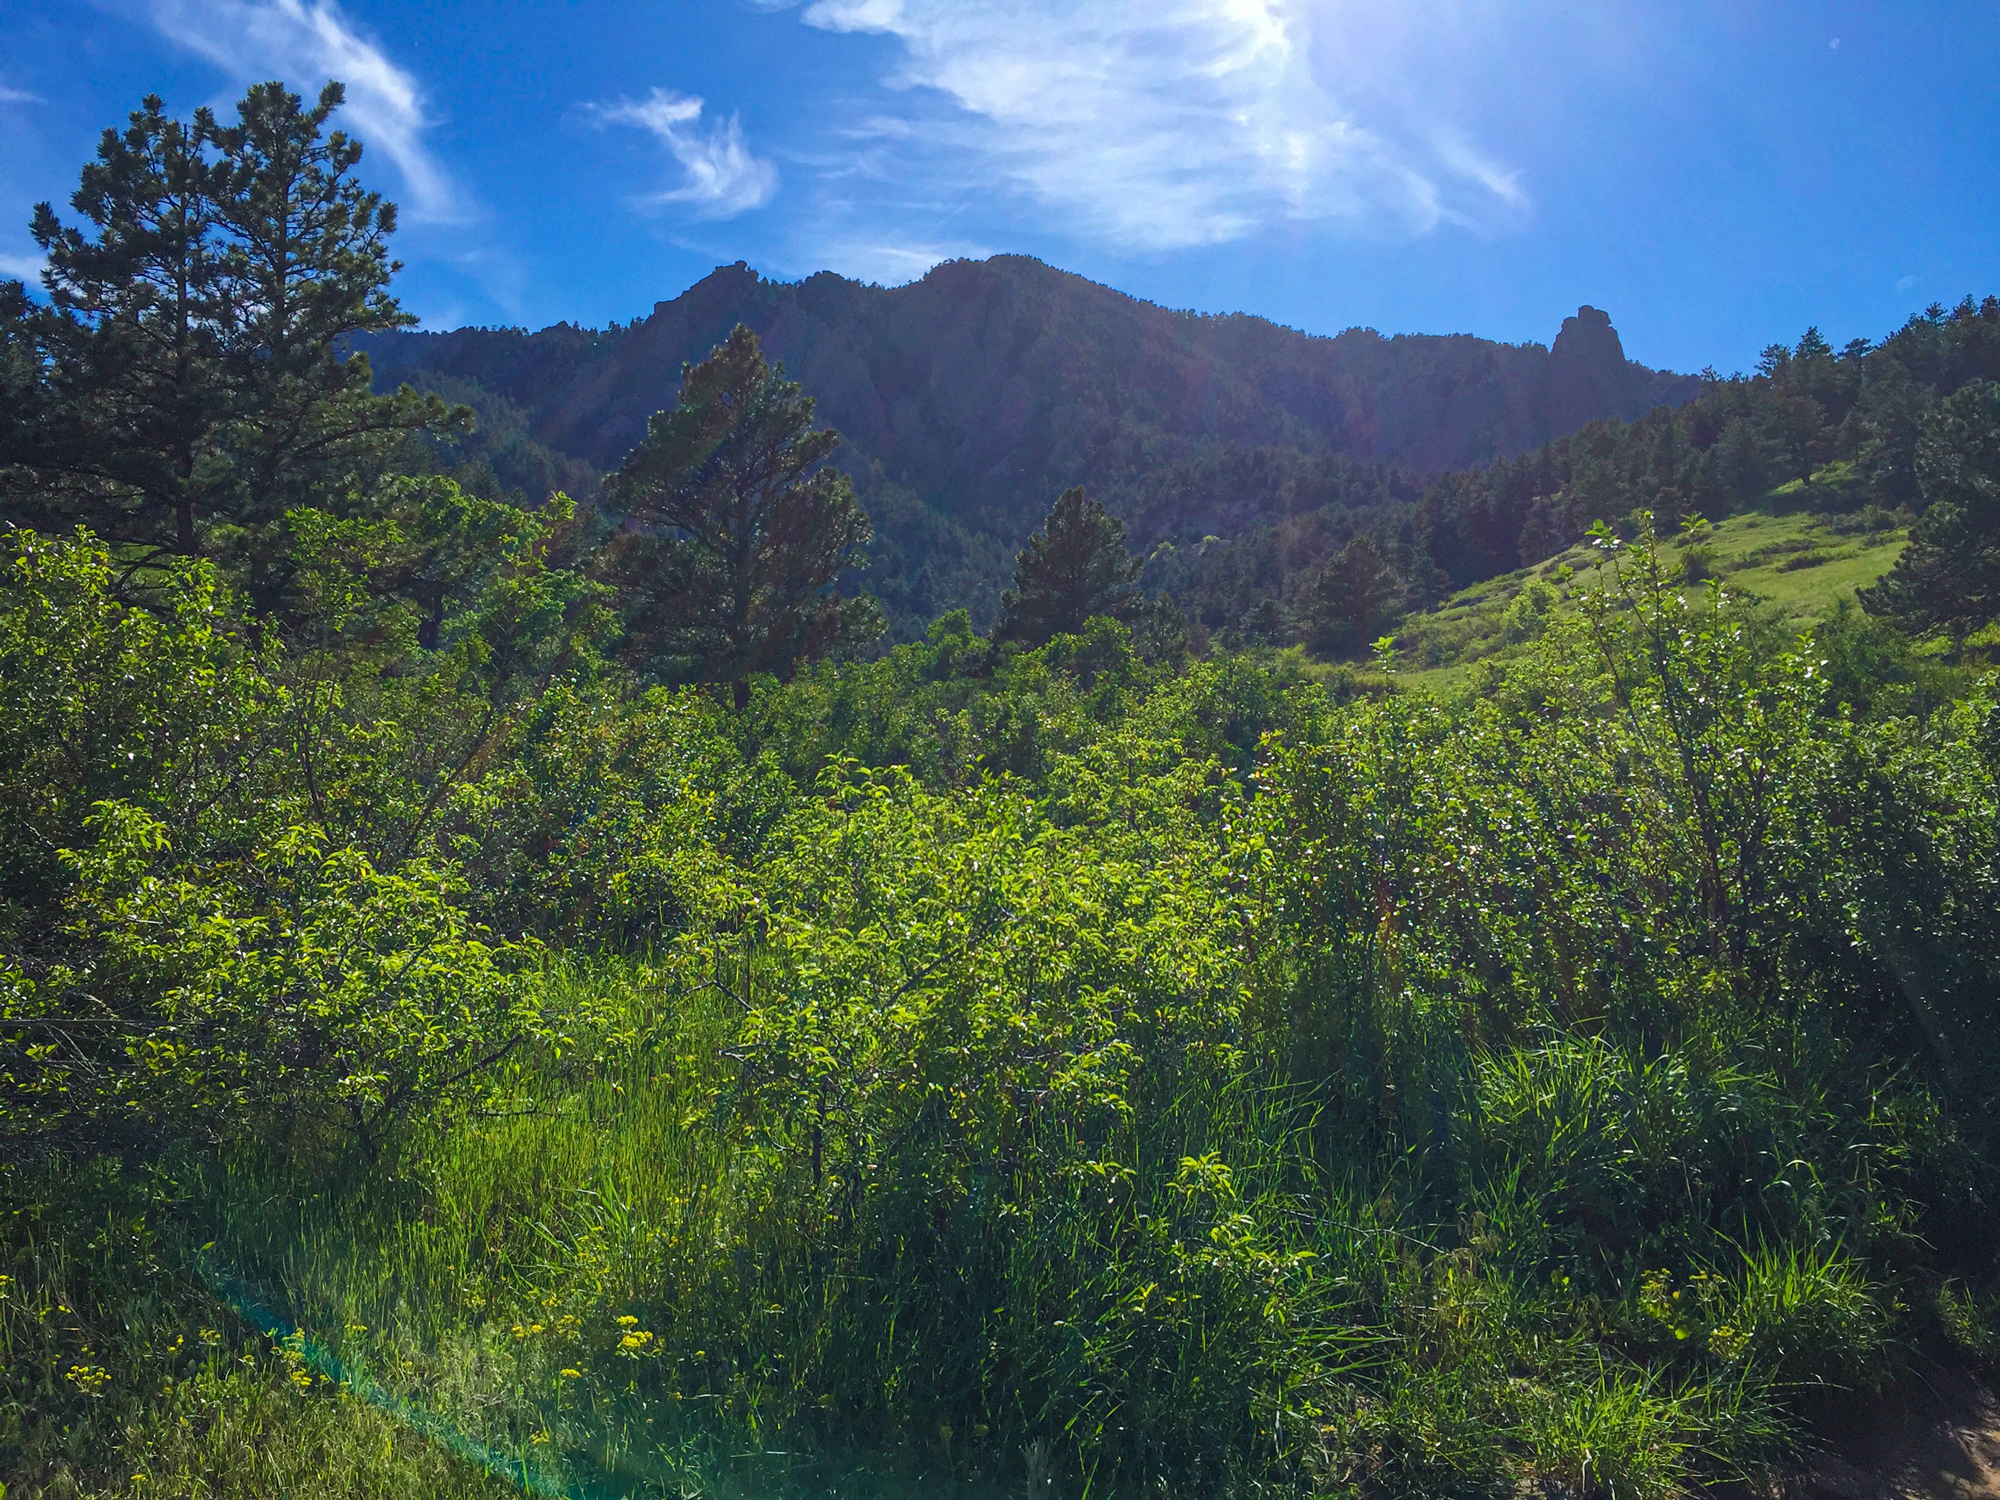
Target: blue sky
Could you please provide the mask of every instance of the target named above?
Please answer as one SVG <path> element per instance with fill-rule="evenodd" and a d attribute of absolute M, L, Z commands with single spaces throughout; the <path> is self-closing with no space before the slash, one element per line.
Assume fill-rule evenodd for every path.
<path fill-rule="evenodd" d="M 99 131 L 155 90 L 177 111 L 230 102 L 253 79 L 348 83 L 347 126 L 369 143 L 364 173 L 404 207 L 402 298 L 430 326 L 625 321 L 735 259 L 787 280 L 821 269 L 897 284 L 945 257 L 1021 251 L 1170 306 L 1255 312 L 1317 333 L 1357 326 L 1547 342 L 1579 302 L 1607 308 L 1634 358 L 1678 369 L 1749 367 L 1762 346 L 1817 322 L 1832 340 L 1881 335 L 1929 302 L 2000 289 L 2000 3 L 1481 3 L 1465 0 L 715 0 L 710 3 L 393 3 L 377 0 L 9 0 L 0 9 L 0 274 L 33 274 L 26 220 L 36 199 L 66 199 Z"/>

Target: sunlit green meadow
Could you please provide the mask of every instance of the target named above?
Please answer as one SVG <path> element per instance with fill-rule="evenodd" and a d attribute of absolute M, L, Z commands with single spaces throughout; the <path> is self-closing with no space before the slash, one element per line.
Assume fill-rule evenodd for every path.
<path fill-rule="evenodd" d="M 1783 492 L 1774 492 L 1772 508 L 1732 514 L 1708 529 L 1696 547 L 1702 555 L 1691 576 L 1701 582 L 1713 576 L 1790 633 L 1809 629 L 1889 572 L 1907 541 L 1907 531 L 1891 514 L 1860 516 L 1835 523 L 1806 510 L 1787 510 L 1782 504 Z M 1523 643 L 1538 634 L 1549 611 L 1575 591 L 1591 589 L 1602 562 L 1602 552 L 1586 542 L 1532 568 L 1486 580 L 1407 620 L 1399 631 L 1395 677 L 1402 684 L 1443 691 L 1466 685 L 1474 662 L 1517 655 Z M 1675 566 L 1685 566 L 1686 547 L 1670 539 L 1661 550 Z M 1536 585 L 1554 592 L 1547 602 L 1522 596 Z"/>

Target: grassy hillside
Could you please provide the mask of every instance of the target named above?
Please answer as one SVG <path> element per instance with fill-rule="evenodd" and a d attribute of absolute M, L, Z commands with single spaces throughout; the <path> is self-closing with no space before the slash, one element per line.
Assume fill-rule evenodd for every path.
<path fill-rule="evenodd" d="M 1839 519 L 1774 507 L 1730 516 L 1707 531 L 1695 548 L 1699 555 L 1689 570 L 1686 546 L 1671 541 L 1662 548 L 1666 558 L 1694 582 L 1715 577 L 1770 619 L 1795 632 L 1811 627 L 1881 578 L 1893 565 L 1907 540 L 1907 516 L 1872 510 Z M 1596 587 L 1603 554 L 1587 541 L 1533 567 L 1486 580 L 1405 621 L 1397 632 L 1397 680 L 1407 686 L 1442 689 L 1465 683 L 1473 663 L 1517 657 L 1542 631 L 1550 613 L 1573 612 L 1575 591 Z"/>

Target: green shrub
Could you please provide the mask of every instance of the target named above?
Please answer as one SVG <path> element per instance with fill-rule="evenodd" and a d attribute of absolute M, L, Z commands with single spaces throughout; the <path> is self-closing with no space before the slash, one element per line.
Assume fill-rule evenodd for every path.
<path fill-rule="evenodd" d="M 66 797 L 51 755 L 30 762 L 57 847 L 5 997 L 7 1149 L 119 1149 L 97 1170 L 172 1198 L 158 1275 L 201 1267 L 312 1336 L 252 1363 L 330 1350 L 369 1392 L 557 1484 L 801 1494 L 957 1484 L 1117 1495 L 1168 1489 L 1474 1495 L 1527 1486 L 1640 1498 L 1742 1475 L 1783 1447 L 1803 1390 L 1892 1370 L 1905 1316 L 1887 1292 L 1936 1264 L 1970 1280 L 1993 1271 L 1990 966 L 1998 956 L 1991 692 L 1915 714 L 1845 712 L 1813 653 L 1776 653 L 1719 589 L 1692 596 L 1643 533 L 1594 596 L 1488 667 L 1478 700 L 1324 688 L 1295 656 L 1150 663 L 1109 623 L 1030 652 L 986 652 L 959 622 L 897 655 L 759 683 L 740 718 L 696 693 L 635 692 L 523 617 L 564 596 L 532 567 L 421 655 L 328 607 L 315 638 L 260 646 L 226 602 L 146 625 L 84 575 L 109 563 L 86 542 L 18 571 L 3 625 L 109 715 L 91 806 Z M 130 729 L 173 680 L 127 703 L 99 679 L 212 645 L 222 713 L 150 741 Z M 286 1404 L 283 1385 L 211 1401 L 334 1446 L 380 1425 Z M 53 701 L 0 696 L 0 730 L 34 744 Z M 1842 678 L 1877 682 L 1894 654 L 1872 633 L 1850 642 Z M 136 1376 L 129 1428 L 181 1409 Z M 90 1394 L 34 1377 L 53 1427 Z M 169 1433 L 183 1471 L 230 1448 Z M 160 768 L 128 783 L 114 757 L 144 747 Z M 1976 1339 L 1982 1303 L 1942 1318 Z M 303 600 L 348 577 L 327 561 Z"/>
<path fill-rule="evenodd" d="M 1949 1344 L 1974 1361 L 1988 1368 L 2000 1365 L 2000 1297 L 1956 1279 L 1945 1279 L 1937 1285 L 1935 1310 L 1939 1326 Z"/>
<path fill-rule="evenodd" d="M 1554 586 L 1538 577 L 1528 578 L 1501 616 L 1499 638 L 1503 643 L 1514 644 L 1538 638 L 1546 630 L 1551 613 L 1560 602 L 1561 595 Z"/>
<path fill-rule="evenodd" d="M 1600 1496 L 1607 1500 L 1663 1500 L 1682 1491 L 1690 1477 L 1688 1448 L 1700 1425 L 1692 1413 L 1643 1373 L 1600 1367 L 1596 1374 L 1532 1393 L 1523 1403 L 1522 1426 L 1530 1466 L 1537 1477 L 1577 1496 Z"/>

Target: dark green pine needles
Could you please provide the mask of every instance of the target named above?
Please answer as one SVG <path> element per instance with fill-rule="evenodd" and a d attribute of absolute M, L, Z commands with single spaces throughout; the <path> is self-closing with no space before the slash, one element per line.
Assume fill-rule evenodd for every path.
<path fill-rule="evenodd" d="M 1002 617 L 994 636 L 1039 647 L 1059 634 L 1076 634 L 1093 615 L 1130 620 L 1141 604 L 1137 583 L 1142 564 L 1125 549 L 1125 527 L 1079 486 L 1063 491 L 1046 519 L 1043 531 L 1032 536 L 1017 558 L 1013 587 L 1002 595 Z"/>
<path fill-rule="evenodd" d="M 755 334 L 741 324 L 705 361 L 684 367 L 682 390 L 673 408 L 654 414 L 646 436 L 608 483 L 611 500 L 639 528 L 620 539 L 615 569 L 626 586 L 629 660 L 673 678 L 731 684 L 736 707 L 746 707 L 752 674 L 768 672 L 787 678 L 796 664 L 878 636 L 881 617 L 872 599 L 843 597 L 835 586 L 873 532 L 846 475 L 824 463 L 839 443 L 836 432 L 813 428 L 814 401 L 767 364 Z"/>

